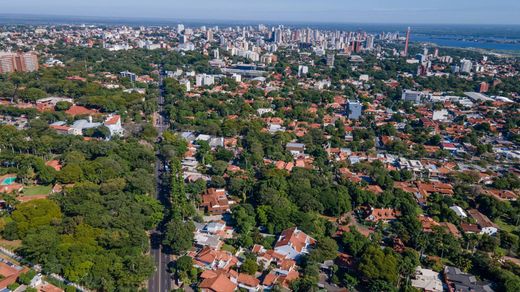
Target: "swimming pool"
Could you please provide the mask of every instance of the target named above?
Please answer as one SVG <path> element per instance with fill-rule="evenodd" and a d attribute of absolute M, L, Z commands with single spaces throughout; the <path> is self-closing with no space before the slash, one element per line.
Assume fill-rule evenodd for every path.
<path fill-rule="evenodd" d="M 9 185 L 13 184 L 16 180 L 16 177 L 8 177 L 4 179 L 0 184 L 1 185 Z"/>

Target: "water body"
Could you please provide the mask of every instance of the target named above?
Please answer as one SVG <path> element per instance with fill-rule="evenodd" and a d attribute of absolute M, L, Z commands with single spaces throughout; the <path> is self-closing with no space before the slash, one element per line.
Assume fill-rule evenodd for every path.
<path fill-rule="evenodd" d="M 450 47 L 465 48 L 474 48 L 492 50 L 520 51 L 520 43 L 505 43 L 488 40 L 469 40 L 449 38 L 443 38 L 427 36 L 413 36 L 411 39 L 412 42 L 423 42 L 432 43 L 436 44 L 440 46 Z"/>

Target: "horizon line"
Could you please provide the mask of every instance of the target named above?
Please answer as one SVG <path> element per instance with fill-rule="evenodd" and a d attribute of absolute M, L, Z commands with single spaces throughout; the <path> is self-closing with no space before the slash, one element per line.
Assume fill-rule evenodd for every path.
<path fill-rule="evenodd" d="M 186 23 L 194 22 L 205 23 L 203 22 L 230 24 L 234 23 L 249 24 L 249 25 L 256 24 L 278 24 L 317 25 L 323 25 L 327 24 L 332 25 L 392 25 L 399 26 L 422 25 L 426 26 L 443 25 L 474 26 L 480 25 L 497 26 L 520 26 L 520 23 L 516 24 L 486 23 L 442 23 L 420 22 L 367 22 L 361 21 L 353 22 L 321 21 L 286 20 L 279 21 L 277 20 L 261 20 L 253 19 L 249 20 L 227 19 L 194 18 L 162 17 L 155 17 L 147 16 L 143 17 L 135 16 L 118 16 L 114 17 L 110 16 L 81 15 L 61 14 L 44 14 L 22 13 L 0 13 L 0 17 L 45 17 L 70 18 L 67 20 L 72 20 L 75 18 L 80 18 L 76 21 L 87 20 L 100 20 L 129 21 L 159 21 L 177 23 L 187 22 Z M 54 22 L 51 20 L 45 19 L 46 22 Z"/>

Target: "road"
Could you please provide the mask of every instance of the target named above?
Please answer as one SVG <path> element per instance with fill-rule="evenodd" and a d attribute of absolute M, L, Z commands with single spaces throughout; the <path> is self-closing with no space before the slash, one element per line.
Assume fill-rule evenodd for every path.
<path fill-rule="evenodd" d="M 169 292 L 172 288 L 172 284 L 170 275 L 167 271 L 167 266 L 170 260 L 169 255 L 163 252 L 161 247 L 162 233 L 164 226 L 163 221 L 150 236 L 151 246 L 151 254 L 154 259 L 156 270 L 148 282 L 148 291 L 153 292 Z M 163 205 L 168 206 L 169 191 L 169 187 L 164 185 L 162 180 L 165 170 L 165 161 L 162 160 L 158 152 L 157 153 L 155 169 L 155 174 L 157 185 L 156 199 L 158 199 Z M 162 134 L 169 126 L 164 116 L 164 91 L 162 86 L 163 82 L 163 75 L 161 75 L 159 80 L 160 86 L 160 93 L 158 97 L 158 115 L 154 125 L 158 133 L 158 141 L 162 136 Z"/>

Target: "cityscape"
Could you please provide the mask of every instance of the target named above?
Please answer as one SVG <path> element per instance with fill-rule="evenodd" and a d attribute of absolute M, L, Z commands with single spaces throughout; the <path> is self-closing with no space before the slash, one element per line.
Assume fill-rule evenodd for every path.
<path fill-rule="evenodd" d="M 241 2 L 222 4 L 224 19 L 202 20 L 207 10 L 217 4 L 184 4 L 202 11 L 195 19 L 189 8 L 169 20 L 163 17 L 137 18 L 132 15 L 108 20 L 112 8 L 97 1 L 83 5 L 71 3 L 63 7 L 102 10 L 92 16 L 72 16 L 66 11 L 21 14 L 14 2 L 0 19 L 0 291 L 56 292 L 61 291 L 193 291 L 210 292 L 257 291 L 520 292 L 520 26 L 508 18 L 507 6 L 514 10 L 519 5 L 501 0 L 505 6 L 488 14 L 504 15 L 494 26 L 488 18 L 480 24 L 463 14 L 455 25 L 441 17 L 437 25 L 401 17 L 405 22 L 383 22 L 407 13 L 402 0 L 371 23 L 338 23 L 335 12 L 321 22 L 304 18 L 316 2 L 302 1 L 302 8 L 271 3 L 286 20 L 246 19 L 260 5 L 255 2 L 248 11 Z M 326 0 L 338 11 L 345 9 L 344 4 Z M 430 11 L 418 4 L 409 11 Z M 49 1 L 53 10 L 61 1 Z M 228 14 L 243 12 L 232 20 Z"/>

